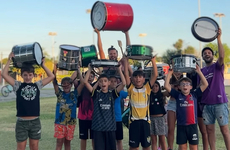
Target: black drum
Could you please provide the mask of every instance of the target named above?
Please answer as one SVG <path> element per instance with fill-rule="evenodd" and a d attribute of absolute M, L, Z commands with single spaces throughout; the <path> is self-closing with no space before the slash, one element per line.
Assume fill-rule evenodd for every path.
<path fill-rule="evenodd" d="M 163 71 L 163 67 L 159 66 L 157 66 L 158 75 L 157 80 L 164 79 L 165 77 L 165 72 Z M 145 68 L 143 71 L 145 75 L 145 79 L 150 80 L 152 73 L 152 67 L 147 67 L 149 68 Z"/>
<path fill-rule="evenodd" d="M 219 26 L 216 21 L 208 17 L 200 17 L 196 19 L 192 25 L 191 29 L 192 33 L 197 40 L 204 42 L 210 42 L 216 39 L 218 35 L 218 32 Z"/>
<path fill-rule="evenodd" d="M 59 57 L 58 68 L 62 70 L 66 70 L 71 71 L 79 69 L 78 68 L 78 64 L 79 66 L 81 62 L 80 47 L 79 47 L 72 45 L 60 45 L 59 47 L 60 49 L 60 53 Z"/>
<path fill-rule="evenodd" d="M 35 42 L 33 43 L 22 45 L 16 45 L 12 48 L 12 52 L 13 52 L 15 56 L 12 58 L 14 67 L 20 68 L 24 65 L 22 64 L 28 64 L 35 65 L 33 64 L 40 65 L 41 65 L 43 56 L 42 49 L 39 43 Z"/>

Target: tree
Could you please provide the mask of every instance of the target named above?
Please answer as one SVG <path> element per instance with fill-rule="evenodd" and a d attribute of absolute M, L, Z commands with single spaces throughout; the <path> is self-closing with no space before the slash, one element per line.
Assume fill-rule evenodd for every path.
<path fill-rule="evenodd" d="M 224 43 L 223 45 L 225 53 L 224 60 L 224 64 L 227 65 L 230 61 L 230 49 L 227 44 Z M 209 43 L 204 46 L 205 47 L 210 47 L 214 52 L 214 58 L 217 59 L 218 59 L 219 56 L 218 51 L 218 45 L 215 43 Z"/>
<path fill-rule="evenodd" d="M 175 43 L 173 45 L 175 49 L 176 47 L 176 50 L 181 50 L 183 46 L 183 41 L 184 40 L 180 39 Z"/>
<path fill-rule="evenodd" d="M 184 49 L 184 53 L 187 54 L 195 54 L 196 52 L 195 48 L 191 46 L 188 46 L 188 47 Z"/>

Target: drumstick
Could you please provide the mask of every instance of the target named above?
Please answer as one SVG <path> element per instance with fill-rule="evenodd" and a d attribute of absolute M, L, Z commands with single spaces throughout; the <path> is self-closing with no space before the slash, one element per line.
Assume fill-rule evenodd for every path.
<path fill-rule="evenodd" d="M 121 50 L 122 54 L 122 57 L 124 55 L 122 47 L 122 43 L 119 39 L 118 42 L 118 44 Z"/>

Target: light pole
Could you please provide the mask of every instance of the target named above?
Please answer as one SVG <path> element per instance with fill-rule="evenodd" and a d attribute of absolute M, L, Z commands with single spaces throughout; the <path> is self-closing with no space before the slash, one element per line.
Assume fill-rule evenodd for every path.
<path fill-rule="evenodd" d="M 54 36 L 58 35 L 57 34 L 56 32 L 49 32 L 48 35 L 52 37 L 52 52 L 53 62 L 55 62 L 54 50 L 54 46 L 55 42 L 54 41 Z"/>
<path fill-rule="evenodd" d="M 225 17 L 225 14 L 221 13 L 215 13 L 214 15 L 215 17 L 219 17 L 219 22 L 221 30 L 222 28 L 222 19 L 220 18 Z"/>
<path fill-rule="evenodd" d="M 139 37 L 141 37 L 141 44 L 143 44 L 143 38 L 148 35 L 145 33 L 141 33 L 140 32 Z"/>
<path fill-rule="evenodd" d="M 202 68 L 202 53 L 201 49 L 202 45 L 200 41 L 199 42 L 199 53 L 201 53 L 197 56 L 200 56 L 200 68 Z M 199 18 L 201 13 L 200 10 L 200 0 L 198 0 L 198 16 Z"/>
<path fill-rule="evenodd" d="M 89 14 L 91 14 L 91 9 L 86 9 L 86 13 Z M 94 41 L 94 28 L 93 30 L 93 34 L 92 32 L 93 40 L 93 44 L 95 44 Z"/>

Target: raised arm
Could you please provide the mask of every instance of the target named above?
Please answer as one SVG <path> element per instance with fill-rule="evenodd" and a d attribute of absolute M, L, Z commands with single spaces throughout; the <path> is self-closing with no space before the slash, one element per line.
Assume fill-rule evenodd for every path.
<path fill-rule="evenodd" d="M 14 54 L 12 51 L 9 55 L 7 62 L 3 70 L 2 71 L 2 77 L 12 86 L 14 86 L 15 82 L 15 79 L 13 78 L 8 74 L 9 70 L 9 66 L 12 59 L 13 56 L 14 58 Z"/>
<path fill-rule="evenodd" d="M 58 83 L 56 77 L 57 68 L 57 64 L 54 64 L 53 74 L 54 74 L 53 84 L 55 93 L 56 95 L 59 91 Z"/>
<path fill-rule="evenodd" d="M 84 83 L 86 87 L 90 92 L 91 94 L 93 92 L 93 88 L 88 81 L 90 75 L 92 70 L 91 65 L 90 67 L 91 63 L 90 65 L 89 63 L 88 68 L 87 74 L 86 74 L 84 79 Z"/>
<path fill-rule="evenodd" d="M 121 69 L 122 66 L 120 65 L 118 69 L 119 74 L 121 78 L 121 82 L 123 82 L 116 88 L 118 93 L 122 90 L 123 90 L 124 86 L 126 85 L 126 81 Z"/>
<path fill-rule="evenodd" d="M 171 90 L 171 86 L 170 83 L 169 83 L 173 73 L 173 70 L 171 69 L 170 68 L 166 77 L 165 84 L 164 82 L 164 87 L 170 94 Z"/>
<path fill-rule="evenodd" d="M 219 55 L 218 62 L 221 66 L 222 65 L 224 64 L 224 49 L 222 44 L 221 39 L 222 32 L 220 28 L 219 27 L 217 41 L 218 45 L 218 49 Z"/>
<path fill-rule="evenodd" d="M 156 80 L 158 75 L 157 67 L 156 62 L 156 56 L 151 59 L 152 62 L 153 72 L 150 79 L 150 83 L 151 87 L 152 87 Z"/>
<path fill-rule="evenodd" d="M 131 45 L 129 34 L 129 32 L 127 31 L 123 31 L 125 35 L 126 39 L 126 47 L 129 45 Z"/>
<path fill-rule="evenodd" d="M 122 58 L 124 59 L 124 73 L 127 87 L 128 86 L 129 86 L 131 82 L 130 79 L 129 72 L 128 71 L 128 67 L 129 63 L 128 62 L 128 58 L 126 57 Z"/>
<path fill-rule="evenodd" d="M 208 87 L 208 83 L 206 79 L 201 71 L 199 66 L 197 64 L 196 67 L 196 71 L 200 78 L 200 88 L 202 92 Z"/>
<path fill-rule="evenodd" d="M 46 78 L 42 79 L 42 85 L 44 86 L 51 82 L 54 78 L 55 77 L 53 73 L 45 66 L 45 58 L 42 58 L 42 62 L 41 66 L 44 70 L 46 72 L 47 76 Z"/>
<path fill-rule="evenodd" d="M 99 30 L 95 28 L 94 30 L 97 34 L 98 41 L 97 42 L 98 47 L 99 51 L 100 59 L 105 59 L 105 55 L 102 47 L 102 43 L 101 39 L 100 32 Z"/>
<path fill-rule="evenodd" d="M 78 82 L 76 79 L 78 76 L 80 80 L 80 83 L 77 87 L 77 91 L 79 96 L 84 86 L 85 85 L 84 80 L 82 76 L 81 69 L 80 71 L 80 66 L 78 66 L 78 69 L 71 75 L 71 79 L 75 81 L 72 82 Z"/>

